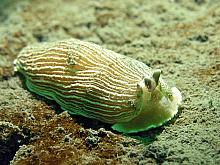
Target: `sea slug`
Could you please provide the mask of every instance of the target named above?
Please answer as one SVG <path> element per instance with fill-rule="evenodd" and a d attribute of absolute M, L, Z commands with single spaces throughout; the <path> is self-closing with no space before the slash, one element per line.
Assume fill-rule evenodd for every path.
<path fill-rule="evenodd" d="M 47 42 L 25 47 L 20 53 L 15 61 L 15 70 L 21 72 L 24 76 L 26 80 L 26 84 L 29 90 L 50 99 L 54 100 L 60 105 L 62 109 L 72 114 L 76 114 L 95 119 L 106 123 L 113 124 L 112 128 L 120 132 L 129 133 L 142 131 L 159 126 L 172 118 L 178 111 L 178 107 L 182 99 L 180 91 L 175 87 L 170 88 L 164 81 L 161 76 L 161 71 L 152 69 L 143 63 L 136 60 L 114 52 L 92 43 L 82 41 L 75 39 L 70 39 L 54 42 Z"/>

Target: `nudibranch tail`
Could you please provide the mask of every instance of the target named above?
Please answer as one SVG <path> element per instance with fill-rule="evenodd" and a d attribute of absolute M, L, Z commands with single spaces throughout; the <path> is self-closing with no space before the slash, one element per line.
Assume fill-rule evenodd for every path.
<path fill-rule="evenodd" d="M 181 101 L 181 95 L 177 88 L 169 88 L 161 77 L 161 70 L 153 70 L 143 63 L 128 57 L 119 54 L 94 44 L 74 39 L 48 43 L 43 43 L 27 47 L 22 50 L 15 61 L 15 70 L 20 72 L 24 75 L 28 89 L 49 99 L 53 99 L 60 105 L 62 109 L 70 113 L 82 115 L 89 118 L 93 118 L 109 124 L 114 124 L 112 128 L 118 131 L 127 133 L 143 131 L 153 127 L 157 127 L 173 117 L 177 112 L 177 108 Z"/>

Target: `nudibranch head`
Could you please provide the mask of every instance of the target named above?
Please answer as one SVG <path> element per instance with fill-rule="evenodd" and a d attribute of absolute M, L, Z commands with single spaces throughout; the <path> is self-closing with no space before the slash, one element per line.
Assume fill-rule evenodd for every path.
<path fill-rule="evenodd" d="M 140 89 L 139 98 L 140 96 L 139 103 L 138 102 L 140 109 L 141 109 L 139 114 L 131 120 L 127 122 L 116 123 L 116 124 L 112 126 L 115 130 L 128 133 L 138 132 L 143 131 L 160 126 L 166 122 L 167 121 L 174 117 L 174 116 L 178 111 L 178 107 L 182 101 L 182 97 L 180 91 L 175 87 L 170 88 L 163 80 L 160 75 L 161 75 L 161 70 L 157 70 L 153 72 L 152 77 L 147 76 L 142 79 L 137 85 L 138 86 L 136 87 Z"/>

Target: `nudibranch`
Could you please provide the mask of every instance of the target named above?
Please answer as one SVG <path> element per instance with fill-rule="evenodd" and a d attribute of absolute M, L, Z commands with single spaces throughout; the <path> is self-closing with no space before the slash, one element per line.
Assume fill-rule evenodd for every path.
<path fill-rule="evenodd" d="M 26 85 L 30 91 L 50 99 L 54 100 L 60 105 L 63 110 L 67 111 L 71 114 L 75 114 L 98 120 L 106 123 L 113 124 L 112 129 L 126 133 L 130 133 L 148 130 L 148 129 L 160 126 L 172 118 L 177 112 L 182 99 L 180 91 L 175 87 L 170 88 L 164 81 L 161 76 L 161 71 L 152 69 L 143 63 L 136 60 L 114 52 L 95 44 L 74 39 L 69 39 L 55 42 L 42 43 L 25 47 L 20 53 L 15 61 L 15 71 L 21 72 L 25 78 Z"/>

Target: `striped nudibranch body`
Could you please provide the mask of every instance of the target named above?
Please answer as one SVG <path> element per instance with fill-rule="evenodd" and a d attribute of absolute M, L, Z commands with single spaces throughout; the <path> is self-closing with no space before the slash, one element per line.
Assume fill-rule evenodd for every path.
<path fill-rule="evenodd" d="M 160 76 L 160 70 L 153 70 L 143 63 L 133 59 L 103 48 L 95 44 L 90 43 L 74 39 L 60 41 L 56 42 L 38 44 L 34 46 L 28 46 L 21 51 L 16 60 L 16 70 L 22 73 L 25 77 L 27 87 L 32 91 L 47 98 L 55 100 L 60 105 L 62 109 L 67 111 L 73 114 L 77 114 L 96 119 L 107 123 L 114 124 L 112 128 L 118 131 L 128 133 L 142 131 L 154 127 L 160 126 L 166 121 L 170 120 L 177 112 L 178 105 L 181 101 L 181 95 L 177 87 L 169 88 Z"/>

